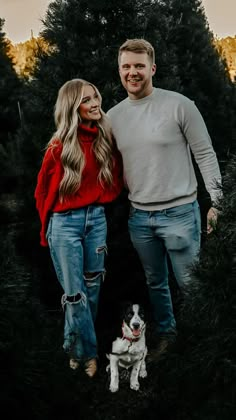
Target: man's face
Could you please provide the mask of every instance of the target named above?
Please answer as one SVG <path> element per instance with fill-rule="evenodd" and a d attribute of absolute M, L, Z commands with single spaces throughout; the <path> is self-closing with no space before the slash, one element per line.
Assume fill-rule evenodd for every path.
<path fill-rule="evenodd" d="M 140 99 L 152 93 L 152 77 L 156 71 L 156 65 L 151 63 L 149 58 L 146 52 L 142 53 L 137 53 L 129 51 L 123 51 L 120 57 L 119 66 L 119 72 L 122 83 L 128 94 L 131 99 Z"/>

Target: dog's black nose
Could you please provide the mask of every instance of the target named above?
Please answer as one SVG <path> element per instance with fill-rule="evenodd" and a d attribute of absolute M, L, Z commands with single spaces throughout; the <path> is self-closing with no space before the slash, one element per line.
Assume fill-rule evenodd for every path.
<path fill-rule="evenodd" d="M 137 323 L 133 323 L 132 325 L 133 329 L 137 330 L 138 329 L 140 328 L 140 324 L 136 322 Z"/>

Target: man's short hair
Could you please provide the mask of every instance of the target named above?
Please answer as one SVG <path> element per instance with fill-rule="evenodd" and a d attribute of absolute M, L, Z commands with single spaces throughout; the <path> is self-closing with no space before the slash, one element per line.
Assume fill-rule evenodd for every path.
<path fill-rule="evenodd" d="M 153 46 L 147 41 L 143 39 L 127 39 L 121 46 L 119 49 L 118 58 L 118 62 L 120 62 L 120 58 L 121 54 L 125 51 L 130 51 L 136 53 L 147 53 L 148 56 L 152 65 L 153 64 L 155 63 L 155 52 Z"/>

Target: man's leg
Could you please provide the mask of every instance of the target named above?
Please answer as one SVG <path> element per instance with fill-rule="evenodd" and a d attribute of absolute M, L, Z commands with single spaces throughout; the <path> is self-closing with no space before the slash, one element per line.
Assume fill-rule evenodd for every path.
<path fill-rule="evenodd" d="M 163 234 L 163 238 L 167 250 L 169 254 L 174 274 L 181 291 L 191 280 L 191 270 L 193 266 L 198 260 L 200 248 L 201 232 L 201 220 L 199 207 L 197 201 L 193 203 L 187 204 L 169 209 L 165 211 L 165 233 Z"/>
<path fill-rule="evenodd" d="M 167 256 L 163 240 L 158 237 L 150 222 L 151 222 L 150 212 L 136 209 L 132 209 L 129 220 L 129 230 L 131 239 L 134 246 L 137 251 L 145 272 L 152 310 L 157 329 L 157 334 L 161 336 L 174 335 L 175 333 L 176 326 L 168 280 Z"/>

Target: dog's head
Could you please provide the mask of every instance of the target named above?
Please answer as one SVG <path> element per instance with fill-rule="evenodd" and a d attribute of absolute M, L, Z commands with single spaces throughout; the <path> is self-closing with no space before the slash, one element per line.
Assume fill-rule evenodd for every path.
<path fill-rule="evenodd" d="M 123 320 L 122 331 L 125 338 L 132 340 L 138 340 L 141 336 L 142 334 L 145 330 L 146 323 L 145 322 L 145 316 L 143 308 L 138 304 L 128 304 L 125 310 L 124 309 Z"/>

